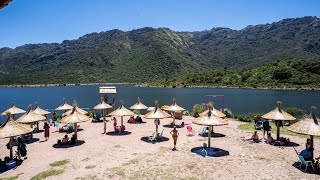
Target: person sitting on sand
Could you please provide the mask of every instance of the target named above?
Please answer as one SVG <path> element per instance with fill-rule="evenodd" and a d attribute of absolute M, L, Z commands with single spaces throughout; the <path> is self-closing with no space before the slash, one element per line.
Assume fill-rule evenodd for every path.
<path fill-rule="evenodd" d="M 248 140 L 251 140 L 257 143 L 261 142 L 260 141 L 258 134 L 257 136 L 257 131 L 254 131 L 254 133 L 250 139 Z"/>
<path fill-rule="evenodd" d="M 67 134 L 66 134 L 62 140 L 61 143 L 64 144 L 68 144 L 69 138 Z"/>
<path fill-rule="evenodd" d="M 76 139 L 77 141 L 75 134 L 73 134 L 71 138 L 71 142 L 69 142 L 73 145 L 76 144 Z"/>
<path fill-rule="evenodd" d="M 174 129 L 169 133 L 171 134 L 174 141 L 174 148 L 172 149 L 173 151 L 176 150 L 176 146 L 178 135 L 179 137 L 179 133 L 176 129 L 176 126 L 174 126 Z"/>
<path fill-rule="evenodd" d="M 269 144 L 273 144 L 274 142 L 274 140 L 272 136 L 271 137 L 271 133 L 268 133 L 267 136 L 266 143 Z"/>

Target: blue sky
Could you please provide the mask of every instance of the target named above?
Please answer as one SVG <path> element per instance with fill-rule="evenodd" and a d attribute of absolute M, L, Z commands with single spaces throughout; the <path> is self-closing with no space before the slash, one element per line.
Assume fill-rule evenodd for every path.
<path fill-rule="evenodd" d="M 210 29 L 214 27 L 228 27 L 234 29 L 241 29 L 249 25 L 264 24 L 280 20 L 284 18 L 288 18 L 308 16 L 315 16 L 320 17 L 320 0 L 14 0 L 5 8 L 0 10 L 0 47 L 14 47 L 31 43 L 40 43 L 61 42 L 67 39 L 74 39 L 88 33 L 104 31 L 112 29 L 120 29 L 126 31 L 143 27 L 167 27 L 179 31 L 193 31 Z"/>

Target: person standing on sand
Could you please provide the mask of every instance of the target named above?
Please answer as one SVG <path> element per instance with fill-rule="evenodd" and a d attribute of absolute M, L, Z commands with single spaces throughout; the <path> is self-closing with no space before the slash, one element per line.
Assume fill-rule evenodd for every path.
<path fill-rule="evenodd" d="M 174 148 L 172 149 L 173 151 L 176 150 L 176 146 L 178 135 L 179 137 L 179 133 L 176 129 L 176 126 L 174 126 L 174 128 L 170 133 L 172 136 L 174 143 Z"/>
<path fill-rule="evenodd" d="M 46 122 L 45 121 L 44 128 L 44 134 L 46 141 L 49 139 L 49 131 L 50 127 L 48 123 Z"/>

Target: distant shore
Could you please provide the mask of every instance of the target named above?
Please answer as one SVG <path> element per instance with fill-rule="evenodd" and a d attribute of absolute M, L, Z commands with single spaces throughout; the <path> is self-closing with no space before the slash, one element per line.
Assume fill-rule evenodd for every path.
<path fill-rule="evenodd" d="M 164 86 L 166 85 L 159 86 L 142 84 L 138 84 L 137 87 L 153 87 L 170 88 L 219 88 L 224 89 L 222 88 L 233 89 L 253 89 L 270 90 L 295 90 L 312 91 L 320 91 L 320 88 L 306 87 L 278 87 L 255 87 L 237 86 L 226 86 L 208 85 L 194 85 L 176 86 Z"/>
<path fill-rule="evenodd" d="M 56 84 L 38 84 L 30 85 L 32 84 L 18 85 L 0 85 L 0 88 L 21 88 L 25 87 L 29 88 L 38 87 L 50 87 L 57 86 L 61 87 L 66 86 L 82 86 L 101 85 L 122 84 L 135 84 L 136 87 L 150 87 L 171 88 L 217 88 L 224 89 L 222 88 L 233 89 L 251 89 L 272 90 L 293 90 L 314 91 L 320 91 L 320 86 L 319 88 L 311 87 L 259 87 L 239 86 L 232 86 L 212 85 L 193 85 L 177 86 L 173 86 L 157 85 L 159 86 L 154 85 L 150 85 L 138 83 L 130 83 L 126 82 L 122 83 L 113 83 L 107 82 L 109 83 L 76 83 Z"/>
<path fill-rule="evenodd" d="M 22 85 L 0 85 L 0 88 L 15 88 L 30 87 L 30 88 L 35 87 L 44 87 L 61 86 L 80 86 L 97 85 L 102 85 L 119 84 L 135 84 L 133 83 L 68 83 L 66 84 L 36 84 L 32 85 L 28 84 Z"/>

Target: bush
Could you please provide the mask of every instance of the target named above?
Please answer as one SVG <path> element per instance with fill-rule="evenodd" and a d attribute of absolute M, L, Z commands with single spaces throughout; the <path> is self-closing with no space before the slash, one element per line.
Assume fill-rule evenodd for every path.
<path fill-rule="evenodd" d="M 294 107 L 287 107 L 289 108 L 285 108 L 284 111 L 285 111 L 298 119 L 303 117 L 306 113 L 306 111 L 302 109 Z"/>
<path fill-rule="evenodd" d="M 200 116 L 198 115 L 206 110 L 206 106 L 203 102 L 202 104 L 195 104 L 193 107 L 192 113 L 193 117 L 197 118 L 198 117 Z"/>

